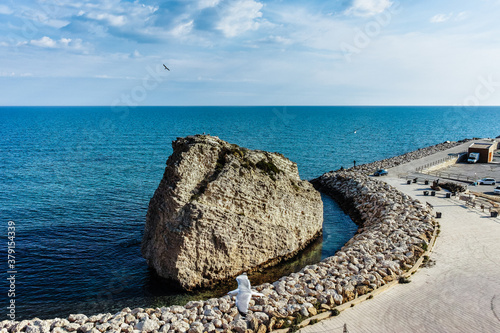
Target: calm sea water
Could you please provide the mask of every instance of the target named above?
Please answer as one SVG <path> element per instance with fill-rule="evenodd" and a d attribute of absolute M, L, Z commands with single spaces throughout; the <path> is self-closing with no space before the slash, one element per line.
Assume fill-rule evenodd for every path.
<path fill-rule="evenodd" d="M 185 303 L 188 299 L 198 299 L 223 294 L 232 286 L 223 286 L 216 290 L 187 294 L 176 291 L 149 271 L 140 253 L 140 244 L 148 203 L 162 177 L 166 160 L 172 151 L 171 141 L 179 137 L 204 132 L 249 148 L 280 152 L 297 163 L 302 179 L 311 179 L 333 169 L 352 166 L 354 160 L 359 164 L 390 157 L 447 140 L 457 140 L 469 137 L 494 137 L 500 134 L 500 108 L 410 107 L 143 107 L 131 109 L 115 109 L 108 107 L 0 107 L 0 214 L 3 229 L 0 250 L 4 257 L 0 272 L 0 279 L 4 281 L 0 298 L 1 304 L 0 320 L 6 319 L 8 302 L 7 261 L 7 223 L 10 219 L 16 223 L 16 319 L 60 317 L 73 313 L 115 312 L 126 306 L 143 307 Z M 324 237 L 295 261 L 250 277 L 254 284 L 265 281 L 271 282 L 281 275 L 331 255 L 351 237 L 357 228 L 330 199 L 324 196 L 325 208 Z"/>

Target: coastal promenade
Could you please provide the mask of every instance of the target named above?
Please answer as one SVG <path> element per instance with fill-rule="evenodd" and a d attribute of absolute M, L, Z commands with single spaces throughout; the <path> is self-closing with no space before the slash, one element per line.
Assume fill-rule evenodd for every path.
<path fill-rule="evenodd" d="M 486 163 L 468 164 L 465 162 L 454 164 L 458 154 L 467 152 L 469 145 L 473 142 L 478 142 L 491 143 L 491 140 L 477 140 L 469 141 L 448 149 L 434 153 L 434 154 L 417 159 L 409 163 L 406 163 L 390 168 L 390 175 L 394 177 L 401 177 L 427 179 L 431 180 L 438 179 L 447 179 L 457 183 L 468 185 L 480 178 L 489 177 L 500 179 L 500 151 L 495 152 L 493 163 Z M 487 189 L 475 187 L 470 190 L 483 192 Z M 422 173 L 422 169 L 427 170 L 426 172 Z"/>
<path fill-rule="evenodd" d="M 467 152 L 468 148 L 471 143 L 472 142 L 468 141 L 452 148 L 437 152 L 431 155 L 423 157 L 419 159 L 414 160 L 409 163 L 405 163 L 391 168 L 389 170 L 389 175 L 392 177 L 396 177 L 400 175 L 406 174 L 410 176 L 413 175 L 419 175 L 416 171 L 417 169 L 425 167 L 425 166 L 434 164 L 447 158 L 451 158 L 455 156 L 460 153 Z"/>
<path fill-rule="evenodd" d="M 418 160 L 390 169 L 389 176 L 380 178 L 408 195 L 421 201 L 430 203 L 436 211 L 443 213 L 439 220 L 441 231 L 427 266 L 422 268 L 411 277 L 411 283 L 397 285 L 371 299 L 343 311 L 340 315 L 301 329 L 301 333 L 342 332 L 345 324 L 350 333 L 371 332 L 500 332 L 500 218 L 491 218 L 489 214 L 478 209 L 468 207 L 462 202 L 454 198 L 445 198 L 442 193 L 434 197 L 423 195 L 423 190 L 430 189 L 421 183 L 407 185 L 404 179 L 398 178 L 398 174 L 412 171 L 417 167 L 439 159 L 452 153 L 463 151 L 464 147 L 459 146 L 427 157 L 423 160 Z"/>

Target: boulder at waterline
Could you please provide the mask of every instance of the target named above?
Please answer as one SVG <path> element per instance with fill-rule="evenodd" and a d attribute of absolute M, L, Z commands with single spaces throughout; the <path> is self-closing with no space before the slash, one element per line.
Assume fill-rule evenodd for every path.
<path fill-rule="evenodd" d="M 219 281 L 233 277 L 244 271 L 275 264 L 294 255 L 322 233 L 323 207 L 320 195 L 309 182 L 300 179 L 296 164 L 279 154 L 256 150 L 249 150 L 208 135 L 197 135 L 178 139 L 172 143 L 173 153 L 168 160 L 164 175 L 149 204 L 141 250 L 148 263 L 160 276 L 177 281 L 185 289 L 210 286 Z"/>

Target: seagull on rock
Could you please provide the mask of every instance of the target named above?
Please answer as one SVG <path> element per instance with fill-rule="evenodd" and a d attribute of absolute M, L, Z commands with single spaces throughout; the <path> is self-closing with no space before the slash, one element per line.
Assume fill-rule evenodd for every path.
<path fill-rule="evenodd" d="M 244 273 L 235 278 L 238 284 L 238 289 L 228 292 L 228 295 L 232 296 L 236 295 L 236 304 L 238 311 L 244 320 L 247 314 L 249 303 L 252 296 L 262 297 L 266 295 L 251 290 L 251 285 L 246 273 Z"/>

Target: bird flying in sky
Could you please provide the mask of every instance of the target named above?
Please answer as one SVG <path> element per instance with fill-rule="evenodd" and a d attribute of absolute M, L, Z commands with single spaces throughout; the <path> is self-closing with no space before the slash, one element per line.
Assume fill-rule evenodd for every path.
<path fill-rule="evenodd" d="M 164 68 L 169 71 L 171 70 L 164 64 L 163 63 Z"/>

